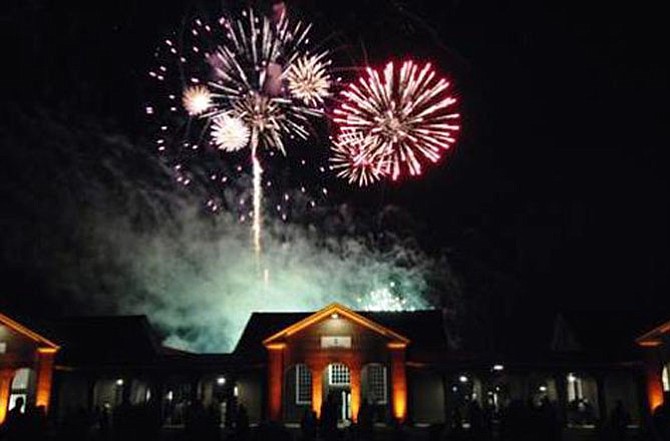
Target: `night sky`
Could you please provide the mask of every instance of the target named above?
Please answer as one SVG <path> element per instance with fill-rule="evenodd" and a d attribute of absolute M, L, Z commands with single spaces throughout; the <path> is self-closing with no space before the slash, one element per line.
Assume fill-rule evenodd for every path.
<path fill-rule="evenodd" d="M 442 2 L 361 0 L 329 1 L 299 0 L 288 7 L 313 20 L 345 47 L 340 53 L 357 63 L 380 63 L 388 57 L 430 59 L 453 78 L 463 103 L 464 128 L 460 142 L 444 163 L 419 179 L 362 191 L 340 185 L 332 196 L 334 203 L 347 202 L 365 212 L 393 203 L 405 209 L 415 220 L 415 235 L 428 253 L 445 253 L 472 292 L 478 291 L 483 303 L 513 296 L 515 308 L 525 312 L 574 309 L 605 310 L 639 309 L 656 318 L 670 317 L 668 238 L 667 108 L 669 72 L 666 67 L 668 33 L 659 10 L 633 3 L 584 6 L 584 2 L 548 2 L 511 0 L 499 2 L 455 0 Z M 150 0 L 89 1 L 15 0 L 0 13 L 3 50 L 2 131 L 14 130 L 15 115 L 44 109 L 72 120 L 100 121 L 141 144 L 151 136 L 144 123 L 144 103 L 148 98 L 146 74 L 154 47 L 190 13 L 214 13 L 221 5 L 215 1 L 174 2 Z M 16 257 L 6 235 L 2 234 L 0 308 L 40 311 L 39 300 L 46 296 L 48 274 Z M 41 229 L 17 207 L 15 182 L 36 176 L 32 184 L 38 197 L 53 195 L 53 183 L 40 178 L 40 164 L 12 152 L 14 145 L 2 145 L 3 228 Z M 52 205 L 45 214 L 57 220 L 60 210 Z"/>

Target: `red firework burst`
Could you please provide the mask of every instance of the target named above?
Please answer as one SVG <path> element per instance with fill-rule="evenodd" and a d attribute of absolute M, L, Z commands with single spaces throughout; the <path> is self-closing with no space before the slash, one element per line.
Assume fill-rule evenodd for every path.
<path fill-rule="evenodd" d="M 341 103 L 334 111 L 334 121 L 339 125 L 335 140 L 341 142 L 343 136 L 353 136 L 364 141 L 357 143 L 361 147 L 356 155 L 357 161 L 350 161 L 351 167 L 348 173 L 342 171 L 337 175 L 363 185 L 362 180 L 350 177 L 357 174 L 356 165 L 366 163 L 366 167 L 378 171 L 377 177 L 388 176 L 395 180 L 406 171 L 412 176 L 421 175 L 424 162 L 437 163 L 455 141 L 459 128 L 460 113 L 455 112 L 456 99 L 448 92 L 449 82 L 443 78 L 439 78 L 429 62 L 421 66 L 407 60 L 397 69 L 391 61 L 382 72 L 369 68 L 363 76 L 348 85 L 341 93 Z M 343 150 L 336 142 L 333 148 L 336 157 Z"/>

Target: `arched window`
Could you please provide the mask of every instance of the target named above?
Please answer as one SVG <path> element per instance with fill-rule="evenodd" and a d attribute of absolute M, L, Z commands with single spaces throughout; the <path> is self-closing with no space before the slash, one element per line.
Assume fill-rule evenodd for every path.
<path fill-rule="evenodd" d="M 346 365 L 339 363 L 333 363 L 328 366 L 328 371 L 329 385 L 334 386 L 348 386 L 350 383 L 350 373 L 349 369 Z"/>
<path fill-rule="evenodd" d="M 16 371 L 11 386 L 11 393 L 9 403 L 9 410 L 13 409 L 16 405 L 16 399 L 21 398 L 23 402 L 22 407 L 22 411 L 25 411 L 25 406 L 28 398 L 30 386 L 32 370 L 28 368 L 21 368 Z"/>
<path fill-rule="evenodd" d="M 311 404 L 312 392 L 312 377 L 309 368 L 303 364 L 298 364 L 295 366 L 296 404 L 303 405 Z"/>
<path fill-rule="evenodd" d="M 366 399 L 375 404 L 387 404 L 388 397 L 387 388 L 387 370 L 385 366 L 377 363 L 366 365 L 363 371 L 363 375 L 365 379 L 365 391 Z"/>
<path fill-rule="evenodd" d="M 670 375 L 668 366 L 667 365 L 663 367 L 662 376 L 663 390 L 666 392 L 670 392 Z"/>

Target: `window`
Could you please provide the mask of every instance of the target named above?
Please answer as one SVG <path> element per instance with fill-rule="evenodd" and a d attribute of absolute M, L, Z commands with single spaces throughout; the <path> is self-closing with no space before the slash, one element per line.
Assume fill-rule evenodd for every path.
<path fill-rule="evenodd" d="M 348 386 L 350 383 L 350 373 L 348 368 L 345 364 L 336 363 L 334 364 L 330 364 L 328 367 L 329 385 L 334 386 Z"/>
<path fill-rule="evenodd" d="M 387 404 L 387 386 L 386 367 L 380 364 L 372 364 L 367 366 L 368 398 L 369 400 L 376 404 Z"/>
<path fill-rule="evenodd" d="M 11 384 L 11 393 L 9 399 L 9 404 L 8 409 L 13 409 L 16 405 L 16 400 L 19 398 L 23 399 L 22 412 L 25 412 L 25 404 L 27 399 L 31 376 L 31 370 L 27 368 L 21 368 L 16 371 Z"/>
<path fill-rule="evenodd" d="M 576 401 L 577 400 L 581 400 L 584 398 L 583 383 L 582 379 L 578 377 L 571 373 L 567 375 L 568 387 L 568 402 Z"/>
<path fill-rule="evenodd" d="M 300 364 L 295 366 L 296 384 L 296 404 L 300 405 L 311 404 L 312 388 L 312 378 L 311 373 L 306 365 Z"/>
<path fill-rule="evenodd" d="M 12 383 L 12 391 L 20 391 L 27 390 L 29 384 L 30 370 L 26 368 L 22 368 L 17 370 L 14 376 Z"/>
<path fill-rule="evenodd" d="M 669 368 L 667 365 L 663 367 L 662 376 L 663 390 L 666 392 L 670 392 L 670 377 Z"/>
<path fill-rule="evenodd" d="M 0 342 L 0 354 L 2 354 L 6 353 L 7 345 L 7 343 L 5 342 Z"/>

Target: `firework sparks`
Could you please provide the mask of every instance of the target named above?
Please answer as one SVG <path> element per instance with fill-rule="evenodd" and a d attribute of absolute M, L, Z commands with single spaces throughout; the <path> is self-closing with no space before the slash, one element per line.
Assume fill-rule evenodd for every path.
<path fill-rule="evenodd" d="M 337 176 L 347 180 L 349 184 L 356 184 L 362 187 L 373 183 L 383 178 L 385 165 L 385 161 L 372 159 L 366 153 L 373 140 L 365 137 L 360 133 L 340 133 L 333 142 L 332 151 L 332 155 L 330 159 L 331 166 Z"/>
<path fill-rule="evenodd" d="M 234 116 L 229 116 L 225 113 L 216 117 L 212 123 L 212 138 L 214 143 L 221 149 L 230 152 L 237 151 L 247 146 L 250 138 L 250 130 L 241 119 Z"/>
<path fill-rule="evenodd" d="M 183 91 L 182 100 L 183 105 L 189 115 L 194 116 L 200 115 L 209 109 L 212 104 L 212 97 L 210 91 L 204 86 L 198 85 L 194 86 L 188 87 Z"/>
<path fill-rule="evenodd" d="M 331 82 L 331 78 L 327 68 L 331 61 L 324 61 L 324 57 L 328 54 L 324 52 L 322 54 L 299 58 L 288 70 L 286 76 L 289 92 L 296 98 L 311 107 L 315 107 L 323 105 L 324 101 L 330 94 Z"/>
<path fill-rule="evenodd" d="M 223 25 L 226 29 L 226 39 L 207 60 L 213 69 L 215 78 L 210 84 L 214 91 L 214 109 L 208 116 L 231 111 L 244 121 L 258 137 L 259 147 L 274 148 L 285 153 L 284 136 L 289 134 L 306 140 L 309 135 L 307 128 L 310 117 L 319 117 L 324 114 L 317 106 L 319 100 L 305 100 L 290 93 L 284 93 L 282 79 L 290 77 L 289 73 L 304 69 L 303 59 L 311 60 L 307 55 L 310 25 L 299 22 L 293 26 L 285 17 L 274 26 L 268 18 L 259 18 L 251 11 L 246 11 L 243 19 L 234 22 L 224 21 Z M 326 68 L 331 62 L 325 60 L 327 52 L 315 55 L 319 69 L 319 75 L 329 78 Z M 319 94 L 327 93 L 320 89 Z"/>
<path fill-rule="evenodd" d="M 389 311 L 393 312 L 404 311 L 412 311 L 417 309 L 416 307 L 401 296 L 392 293 L 390 289 L 385 287 L 371 291 L 366 296 L 357 299 L 358 308 L 365 311 Z"/>
<path fill-rule="evenodd" d="M 342 91 L 342 103 L 334 112 L 334 121 L 339 124 L 340 132 L 359 133 L 364 139 L 369 140 L 362 154 L 369 162 L 378 162 L 383 172 L 395 181 L 405 170 L 412 176 L 421 175 L 423 162 L 439 162 L 444 152 L 456 141 L 455 137 L 460 127 L 458 123 L 460 115 L 452 110 L 457 100 L 447 92 L 450 83 L 444 78 L 438 79 L 436 74 L 429 62 L 421 67 L 411 61 L 406 61 L 397 69 L 392 62 L 387 64 L 382 73 L 368 67 L 366 74 Z"/>

